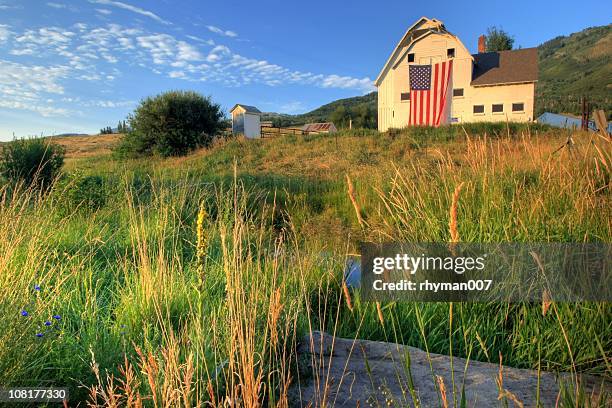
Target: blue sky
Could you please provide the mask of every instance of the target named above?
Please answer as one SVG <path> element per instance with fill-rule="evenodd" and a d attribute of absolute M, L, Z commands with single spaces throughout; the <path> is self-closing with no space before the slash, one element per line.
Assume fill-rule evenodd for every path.
<path fill-rule="evenodd" d="M 124 118 L 142 98 L 170 89 L 192 89 L 211 96 L 227 110 L 237 102 L 255 105 L 264 111 L 301 113 L 336 99 L 363 94 L 373 90 L 372 82 L 406 28 L 421 16 L 437 17 L 474 52 L 478 36 L 492 25 L 501 26 L 515 37 L 517 46 L 532 47 L 556 36 L 572 33 L 588 26 L 608 24 L 611 16 L 606 2 L 584 0 L 579 3 L 562 0 L 553 2 L 525 1 L 416 2 L 412 1 L 259 1 L 157 0 L 54 0 L 50 1 L 0 0 L 0 140 L 8 140 L 15 136 L 69 132 L 93 133 Z"/>

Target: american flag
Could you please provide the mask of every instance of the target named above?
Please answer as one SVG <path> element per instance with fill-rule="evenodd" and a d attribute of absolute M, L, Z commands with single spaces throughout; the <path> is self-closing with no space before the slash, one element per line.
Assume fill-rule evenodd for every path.
<path fill-rule="evenodd" d="M 438 126 L 449 122 L 450 102 L 447 97 L 452 87 L 452 60 L 432 64 L 430 65 L 409 65 L 410 99 L 410 112 L 409 125 L 415 125 Z"/>

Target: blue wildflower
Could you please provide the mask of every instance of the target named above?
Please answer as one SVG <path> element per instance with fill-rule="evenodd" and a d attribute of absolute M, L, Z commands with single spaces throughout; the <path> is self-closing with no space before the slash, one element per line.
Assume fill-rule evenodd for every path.
<path fill-rule="evenodd" d="M 51 326 L 52 323 L 49 321 L 45 321 L 44 324 L 46 326 Z"/>
<path fill-rule="evenodd" d="M 53 318 L 57 320 L 60 320 L 61 318 L 61 316 L 59 315 L 54 315 Z"/>
<path fill-rule="evenodd" d="M 43 337 L 43 333 L 36 333 L 36 337 L 40 338 Z"/>
<path fill-rule="evenodd" d="M 25 310 L 23 310 L 20 312 L 21 316 L 27 317 L 30 314 Z"/>
<path fill-rule="evenodd" d="M 34 285 L 34 289 L 37 291 L 40 291 L 41 289 L 42 288 L 38 285 Z"/>

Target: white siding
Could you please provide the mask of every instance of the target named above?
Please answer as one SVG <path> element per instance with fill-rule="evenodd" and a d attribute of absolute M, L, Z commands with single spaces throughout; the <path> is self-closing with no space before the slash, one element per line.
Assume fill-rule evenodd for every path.
<path fill-rule="evenodd" d="M 232 113 L 232 131 L 234 135 L 243 135 L 248 138 L 257 138 L 261 137 L 261 133 L 260 114 L 247 112 L 241 107 L 237 107 Z"/>
<path fill-rule="evenodd" d="M 245 137 L 250 138 L 258 138 L 261 136 L 260 115 L 256 114 L 244 113 L 244 133 Z"/>

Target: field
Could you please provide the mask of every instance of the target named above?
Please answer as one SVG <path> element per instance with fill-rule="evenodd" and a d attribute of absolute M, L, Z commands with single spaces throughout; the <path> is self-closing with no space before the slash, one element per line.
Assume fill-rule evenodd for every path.
<path fill-rule="evenodd" d="M 211 148 L 181 158 L 121 160 L 110 153 L 115 135 L 58 141 L 70 151 L 63 176 L 48 195 L 3 188 L 0 222 L 0 385 L 69 385 L 72 400 L 108 406 L 242 406 L 291 406 L 289 387 L 313 375 L 295 353 L 298 340 L 310 330 L 321 330 L 343 337 L 399 342 L 433 352 L 525 368 L 590 374 L 609 379 L 612 374 L 612 309 L 609 303 L 366 303 L 341 283 L 347 256 L 356 252 L 358 241 L 472 242 L 610 242 L 612 237 L 612 204 L 610 190 L 612 151 L 610 142 L 594 134 L 574 134 L 572 147 L 556 150 L 567 141 L 568 133 L 539 127 L 480 124 L 466 128 L 417 129 L 382 134 L 365 130 L 344 131 L 335 135 L 294 135 L 258 140 L 221 140 Z M 561 405 L 586 406 L 588 398 L 571 387 L 559 397 Z M 330 405 L 323 395 L 317 406 Z"/>
<path fill-rule="evenodd" d="M 101 134 L 94 137 L 88 136 L 59 136 L 50 138 L 52 142 L 64 147 L 67 159 L 79 158 L 104 155 L 110 154 L 113 148 L 118 141 L 121 135 L 117 134 Z"/>

